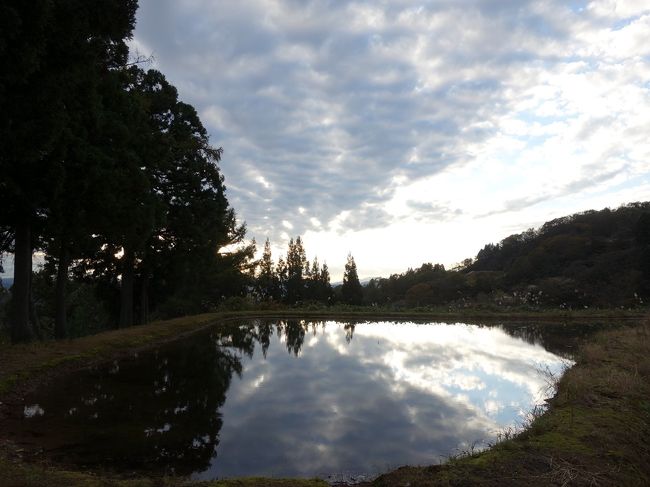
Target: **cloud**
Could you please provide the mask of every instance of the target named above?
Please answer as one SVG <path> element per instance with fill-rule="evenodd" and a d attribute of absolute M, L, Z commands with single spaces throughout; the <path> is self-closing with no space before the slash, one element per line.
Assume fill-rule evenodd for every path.
<path fill-rule="evenodd" d="M 260 0 L 211 2 L 207 0 L 141 0 L 133 47 L 156 55 L 156 64 L 178 88 L 182 98 L 197 107 L 215 145 L 224 147 L 223 169 L 230 201 L 255 237 L 283 241 L 283 221 L 292 222 L 294 235 L 316 228 L 346 236 L 363 229 L 389 227 L 411 210 L 417 219 L 452 219 L 455 211 L 467 217 L 522 211 L 573 191 L 582 195 L 608 184 L 608 179 L 585 175 L 587 168 L 599 165 L 598 174 L 614 174 L 629 179 L 648 172 L 650 115 L 649 10 L 636 2 L 594 1 L 590 2 L 469 0 L 426 3 L 404 0 L 393 2 Z M 424 181 L 444 179 L 470 166 L 474 172 L 435 192 L 451 194 L 435 199 L 429 194 L 412 195 L 407 205 L 401 192 Z M 587 198 L 576 199 L 576 209 L 583 210 Z M 438 206 L 451 200 L 452 214 Z"/>
<path fill-rule="evenodd" d="M 453 209 L 444 205 L 423 201 L 408 200 L 406 203 L 409 208 L 413 211 L 414 215 L 417 220 L 436 221 L 446 221 L 463 214 L 462 209 Z"/>
<path fill-rule="evenodd" d="M 601 171 L 598 165 L 594 165 L 585 169 L 587 169 L 581 178 L 564 183 L 552 192 L 548 192 L 532 196 L 526 196 L 506 201 L 501 209 L 492 211 L 480 217 L 485 217 L 501 213 L 516 212 L 521 211 L 529 207 L 545 201 L 552 200 L 581 191 L 586 189 L 595 187 L 607 181 L 616 181 L 615 177 L 621 173 L 622 168 L 618 168 L 611 170 Z"/>
<path fill-rule="evenodd" d="M 346 212 L 345 215 L 338 219 L 337 224 L 344 229 L 353 231 L 357 230 L 378 228 L 390 225 L 393 221 L 394 217 L 382 208 L 366 204 L 359 209 L 352 212 Z"/>

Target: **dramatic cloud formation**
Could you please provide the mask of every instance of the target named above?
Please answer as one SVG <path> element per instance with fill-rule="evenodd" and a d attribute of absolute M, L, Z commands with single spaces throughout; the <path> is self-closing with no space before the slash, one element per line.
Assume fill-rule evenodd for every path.
<path fill-rule="evenodd" d="M 233 0 L 141 0 L 133 48 L 155 56 L 155 65 L 178 87 L 182 98 L 197 107 L 215 145 L 224 147 L 223 169 L 231 202 L 259 242 L 269 236 L 276 249 L 284 250 L 289 235 L 304 235 L 308 252 L 328 261 L 336 279 L 350 250 L 354 254 L 362 276 L 389 274 L 426 261 L 450 263 L 475 255 L 482 245 L 560 215 L 650 198 L 650 62 L 650 7 L 644 1 L 441 1 Z"/>

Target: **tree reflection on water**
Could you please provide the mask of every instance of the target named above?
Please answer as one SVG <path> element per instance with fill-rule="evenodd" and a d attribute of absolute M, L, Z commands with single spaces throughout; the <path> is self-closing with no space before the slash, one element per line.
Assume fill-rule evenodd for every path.
<path fill-rule="evenodd" d="M 186 340 L 140 356 L 69 377 L 24 401 L 39 404 L 45 413 L 27 422 L 24 433 L 47 434 L 51 439 L 48 443 L 55 459 L 86 465 L 118 466 L 119 470 L 134 469 L 164 471 L 185 475 L 206 468 L 214 454 L 223 422 L 219 409 L 223 406 L 233 375 L 242 376 L 241 354 L 251 357 L 256 339 L 251 329 L 234 327 L 225 334 L 212 334 L 197 340 Z"/>

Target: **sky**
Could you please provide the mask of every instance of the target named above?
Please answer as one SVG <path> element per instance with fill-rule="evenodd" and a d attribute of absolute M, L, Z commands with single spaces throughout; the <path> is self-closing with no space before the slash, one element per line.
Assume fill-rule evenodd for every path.
<path fill-rule="evenodd" d="M 131 53 L 154 57 L 151 67 L 160 70 L 179 91 L 180 99 L 196 107 L 215 147 L 223 147 L 222 169 L 230 202 L 260 248 L 269 237 L 275 260 L 285 253 L 289 237 L 303 236 L 308 257 L 328 262 L 333 281 L 340 280 L 348 251 L 354 256 L 360 277 L 386 276 L 429 262 L 450 266 L 477 253 L 484 245 L 566 214 L 650 199 L 650 5 L 647 1 L 407 0 L 344 1 L 340 0 L 141 0 Z"/>

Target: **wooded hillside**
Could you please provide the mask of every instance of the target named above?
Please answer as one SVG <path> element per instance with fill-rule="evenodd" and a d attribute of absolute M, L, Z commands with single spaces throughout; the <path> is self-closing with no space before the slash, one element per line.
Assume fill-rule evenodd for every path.
<path fill-rule="evenodd" d="M 495 244 L 487 244 L 474 259 L 468 259 L 455 269 L 446 271 L 443 265 L 426 263 L 417 269 L 410 269 L 404 273 L 393 275 L 386 279 L 373 279 L 365 290 L 365 302 L 378 304 L 397 303 L 409 306 L 439 305 L 470 300 L 500 305 L 525 304 L 532 306 L 587 307 L 635 307 L 643 304 L 650 294 L 650 202 L 637 202 L 614 209 L 593 210 L 556 219 L 546 223 L 539 228 L 512 235 Z"/>

